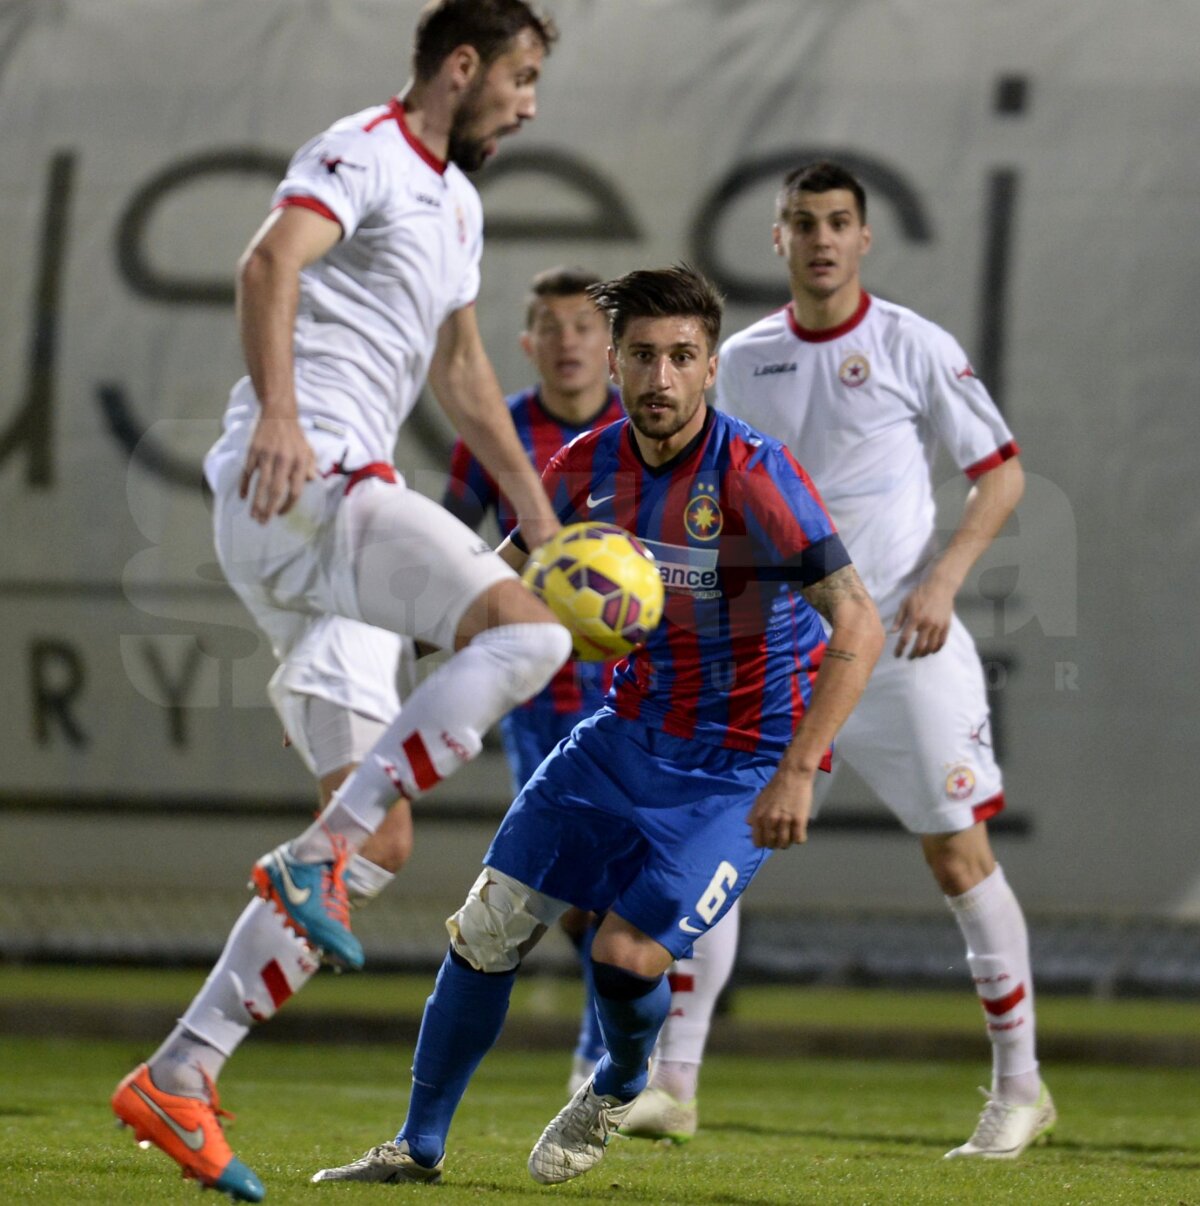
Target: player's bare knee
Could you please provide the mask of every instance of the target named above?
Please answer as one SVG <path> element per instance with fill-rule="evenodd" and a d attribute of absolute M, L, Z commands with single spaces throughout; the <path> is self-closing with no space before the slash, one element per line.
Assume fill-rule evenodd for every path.
<path fill-rule="evenodd" d="M 593 964 L 604 964 L 617 968 L 636 977 L 653 978 L 665 973 L 674 961 L 674 956 L 664 947 L 655 940 L 631 927 L 620 930 L 607 929 L 602 925 L 593 942 L 592 955 Z"/>
<path fill-rule="evenodd" d="M 459 622 L 455 635 L 455 648 L 461 648 L 485 630 L 515 624 L 538 623 L 557 623 L 549 608 L 516 578 L 508 578 L 491 584 L 470 603 Z"/>
<path fill-rule="evenodd" d="M 473 884 L 465 904 L 446 921 L 453 950 L 476 970 L 486 973 L 500 973 L 514 970 L 566 907 L 565 903 L 544 895 L 501 872 L 486 867 Z"/>
<path fill-rule="evenodd" d="M 974 888 L 995 869 L 996 863 L 985 834 L 972 830 L 966 830 L 961 833 L 944 835 L 927 835 L 922 838 L 922 848 L 928 866 L 943 893 L 948 896 L 958 896 Z"/>

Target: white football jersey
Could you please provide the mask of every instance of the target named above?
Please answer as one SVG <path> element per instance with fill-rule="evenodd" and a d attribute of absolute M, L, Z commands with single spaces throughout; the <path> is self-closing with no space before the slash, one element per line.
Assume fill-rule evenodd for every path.
<path fill-rule="evenodd" d="M 943 329 L 905 307 L 865 294 L 856 314 L 836 328 L 812 332 L 799 327 L 789 305 L 728 339 L 721 349 L 716 387 L 718 406 L 785 442 L 815 482 L 859 573 L 885 618 L 893 614 L 936 550 L 932 465 L 939 440 L 966 474 L 974 478 L 1018 452 L 1011 433 L 957 341 Z"/>
<path fill-rule="evenodd" d="M 372 456 L 390 462 L 399 428 L 416 403 L 444 318 L 477 298 L 482 244 L 482 208 L 477 191 L 458 167 L 439 160 L 410 132 L 399 100 L 341 120 L 298 150 L 274 196 L 274 206 L 303 205 L 339 223 L 343 237 L 324 257 L 303 270 L 294 342 L 296 386 L 301 415 L 353 428 Z M 235 385 L 225 419 L 227 431 L 257 419 L 257 401 L 247 378 Z"/>

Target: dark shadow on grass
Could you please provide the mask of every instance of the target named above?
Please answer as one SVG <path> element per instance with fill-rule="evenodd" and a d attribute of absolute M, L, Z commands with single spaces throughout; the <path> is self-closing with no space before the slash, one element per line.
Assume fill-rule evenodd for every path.
<path fill-rule="evenodd" d="M 641 1186 L 631 1183 L 632 1177 L 614 1176 L 610 1170 L 596 1170 L 579 1180 L 567 1183 L 574 1189 L 569 1201 L 580 1204 L 595 1203 L 611 1206 L 617 1193 L 621 1202 L 642 1202 L 678 1206 L 762 1206 L 764 1199 L 760 1193 L 753 1197 L 744 1197 L 724 1191 L 706 1192 L 690 1185 L 675 1192 L 665 1191 L 660 1187 Z M 532 1182 L 518 1189 L 494 1181 L 470 1178 L 446 1178 L 438 1190 L 452 1189 L 460 1193 L 469 1193 L 482 1199 L 488 1194 L 502 1195 L 507 1202 L 520 1196 L 547 1202 L 547 1193 L 555 1189 Z M 805 1199 L 797 1199 L 792 1206 L 800 1206 Z"/>
<path fill-rule="evenodd" d="M 1104 1160 L 1119 1160 L 1125 1163 L 1141 1164 L 1150 1169 L 1188 1171 L 1200 1168 L 1200 1155 L 1192 1145 L 1123 1142 L 1099 1143 L 1055 1136 L 1048 1143 L 1026 1154 L 1025 1159 L 1036 1158 L 1037 1151 Z M 742 1135 L 770 1138 L 810 1139 L 839 1144 L 854 1143 L 907 1147 L 927 1147 L 943 1153 L 958 1145 L 962 1138 L 934 1138 L 927 1136 L 865 1132 L 819 1128 L 763 1126 L 747 1123 L 732 1122 L 721 1124 L 705 1124 L 700 1135 L 736 1137 Z M 881 1153 L 872 1153 L 872 1158 L 881 1158 Z M 1155 1157 L 1174 1157 L 1166 1161 Z"/>
<path fill-rule="evenodd" d="M 882 1134 L 844 1130 L 794 1127 L 762 1126 L 749 1123 L 732 1122 L 720 1124 L 705 1124 L 701 1134 L 732 1136 L 749 1135 L 772 1138 L 814 1139 L 833 1142 L 860 1142 L 941 1148 L 948 1150 L 962 1142 L 961 1136 L 950 1140 L 894 1133 Z"/>

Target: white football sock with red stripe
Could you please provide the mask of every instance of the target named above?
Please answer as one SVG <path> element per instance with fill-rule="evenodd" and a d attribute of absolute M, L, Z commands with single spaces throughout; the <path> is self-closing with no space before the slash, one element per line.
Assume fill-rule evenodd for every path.
<path fill-rule="evenodd" d="M 992 873 L 967 893 L 945 898 L 966 940 L 968 962 L 984 1012 L 988 1033 L 993 1049 L 993 1094 L 1015 1104 L 1031 1104 L 1036 1100 L 1040 1083 L 1036 1053 L 1034 1002 L 1027 929 L 1021 908 L 999 865 Z"/>
<path fill-rule="evenodd" d="M 314 824 L 289 846 L 291 854 L 302 862 L 328 861 L 333 857 L 332 838 L 343 837 L 353 852 L 379 827 L 398 794 L 413 800 L 479 754 L 483 734 L 507 712 L 542 689 L 570 653 L 570 636 L 560 624 L 522 623 L 485 630 L 425 679 L 405 701 L 402 710 L 353 774 L 344 783 Z"/>
<path fill-rule="evenodd" d="M 739 929 L 740 901 L 735 901 L 726 915 L 694 944 L 692 959 L 677 960 L 667 976 L 672 992 L 669 1014 L 658 1039 L 650 1084 L 665 1091 L 677 1100 L 686 1102 L 695 1097 L 699 1071 L 716 1003 L 731 974 L 736 955 Z"/>
<path fill-rule="evenodd" d="M 286 926 L 272 905 L 257 897 L 248 904 L 231 931 L 218 962 L 169 1037 L 149 1061 L 153 1081 L 163 1091 L 202 1096 L 204 1074 L 215 1081 L 226 1059 L 233 1053 L 255 1023 L 267 1020 L 318 971 L 319 959 L 305 941 Z"/>

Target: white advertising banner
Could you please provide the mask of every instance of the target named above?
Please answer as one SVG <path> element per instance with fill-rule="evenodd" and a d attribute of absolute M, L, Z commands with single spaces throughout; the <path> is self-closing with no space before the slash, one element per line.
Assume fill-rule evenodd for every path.
<path fill-rule="evenodd" d="M 1193 806 L 1200 534 L 1191 444 L 1200 430 L 1200 361 L 1196 337 L 1200 8 L 1178 1 L 936 0 L 926 3 L 770 0 L 558 0 L 561 41 L 546 65 L 538 116 L 481 176 L 488 232 L 479 320 L 507 391 L 529 383 L 517 340 L 528 278 L 551 263 L 580 262 L 606 274 L 686 259 L 714 275 L 728 296 L 728 332 L 786 300 L 785 279 L 770 244 L 771 198 L 785 169 L 825 153 L 853 165 L 868 188 L 875 241 L 864 271 L 869 287 L 939 320 L 959 337 L 1017 433 L 1030 483 L 1016 523 L 990 549 L 965 593 L 963 611 L 987 662 L 1012 818 L 1011 854 L 1029 904 L 1200 915 L 1200 822 Z M 333 121 L 403 87 L 416 0 L 10 0 L 0 5 L 0 505 L 0 649 L 4 704 L 0 743 L 4 798 L 284 799 L 310 791 L 300 760 L 283 752 L 265 693 L 271 655 L 222 581 L 212 553 L 199 465 L 241 364 L 232 312 L 233 269 L 292 150 Z M 836 894 L 848 860 L 866 869 L 854 898 L 931 900 L 910 843 L 836 830 L 832 827 L 785 874 Z M 438 494 L 451 432 L 427 401 L 404 432 L 396 457 L 416 487 Z M 943 492 L 949 524 L 965 487 L 947 467 Z"/>

